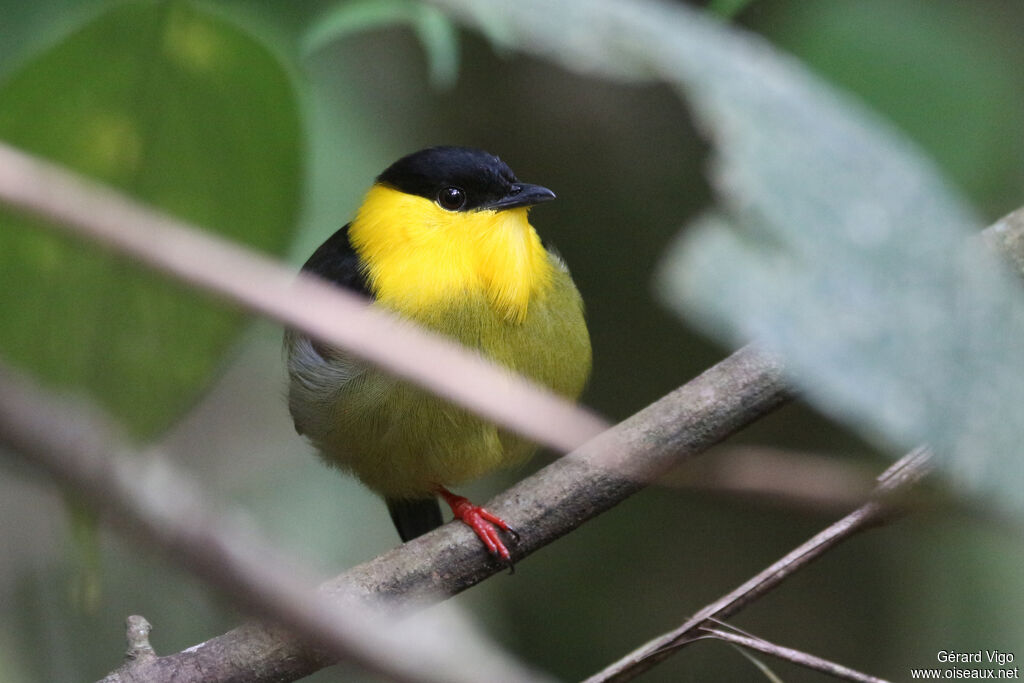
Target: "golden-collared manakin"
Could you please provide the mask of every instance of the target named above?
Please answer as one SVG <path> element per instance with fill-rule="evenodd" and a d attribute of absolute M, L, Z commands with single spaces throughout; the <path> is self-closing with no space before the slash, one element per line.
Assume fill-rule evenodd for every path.
<path fill-rule="evenodd" d="M 459 147 L 432 147 L 401 158 L 377 177 L 353 220 L 322 243 L 302 269 L 372 298 L 373 304 L 449 337 L 573 400 L 580 394 L 589 374 L 592 354 L 580 295 L 562 259 L 544 246 L 528 220 L 530 206 L 556 198 L 548 188 L 520 182 L 505 163 L 485 151 Z M 438 495 L 446 499 L 455 516 L 473 528 L 491 553 L 510 563 L 511 556 L 498 531 L 512 532 L 504 521 L 447 489 L 499 467 L 522 462 L 535 450 L 531 443 L 421 389 L 296 332 L 288 330 L 285 339 L 289 377 L 289 407 L 297 431 L 308 438 L 327 462 L 350 472 L 384 498 L 401 539 L 408 541 L 442 524 Z"/>

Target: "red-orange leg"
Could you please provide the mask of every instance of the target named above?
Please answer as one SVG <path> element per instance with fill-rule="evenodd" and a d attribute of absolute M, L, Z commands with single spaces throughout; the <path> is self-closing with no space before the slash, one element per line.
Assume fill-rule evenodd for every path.
<path fill-rule="evenodd" d="M 436 490 L 445 500 L 452 510 L 454 517 L 468 525 L 482 541 L 492 555 L 496 556 L 511 564 L 511 554 L 499 536 L 498 530 L 506 531 L 517 542 L 519 536 L 504 520 L 480 506 L 474 504 L 466 498 L 452 493 L 439 485 Z"/>

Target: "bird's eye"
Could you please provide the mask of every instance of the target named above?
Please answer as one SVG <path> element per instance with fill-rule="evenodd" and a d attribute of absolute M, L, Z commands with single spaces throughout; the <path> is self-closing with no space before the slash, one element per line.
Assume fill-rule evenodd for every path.
<path fill-rule="evenodd" d="M 462 208 L 466 202 L 466 194 L 461 188 L 448 186 L 442 189 L 438 192 L 437 199 L 437 203 L 443 208 L 450 211 L 456 211 Z"/>

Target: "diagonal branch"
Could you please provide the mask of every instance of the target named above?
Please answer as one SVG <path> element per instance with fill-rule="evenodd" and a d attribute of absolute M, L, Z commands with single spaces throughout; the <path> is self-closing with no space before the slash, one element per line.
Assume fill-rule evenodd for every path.
<path fill-rule="evenodd" d="M 910 452 L 895 463 L 880 476 L 873 497 L 867 502 L 810 539 L 732 591 L 706 606 L 684 622 L 680 627 L 649 642 L 588 679 L 584 683 L 601 683 L 630 680 L 667 658 L 689 639 L 693 638 L 705 626 L 714 627 L 713 620 L 720 620 L 731 616 L 779 585 L 790 576 L 841 543 L 859 532 L 885 522 L 903 510 L 895 496 L 904 492 L 931 471 L 932 464 L 930 451 L 922 447 Z"/>
<path fill-rule="evenodd" d="M 0 378 L 0 442 L 45 467 L 54 477 L 139 536 L 169 552 L 168 557 L 242 601 L 250 611 L 257 611 L 305 634 L 326 618 L 321 604 L 339 601 L 370 603 L 389 612 L 403 612 L 445 599 L 504 568 L 491 560 L 467 527 L 449 524 L 320 585 L 320 600 L 304 599 L 292 584 L 277 585 L 263 552 L 239 541 L 247 536 L 233 529 L 225 536 L 220 522 L 196 511 L 209 508 L 192 492 L 146 484 L 129 459 L 96 457 L 120 448 L 97 435 L 95 419 L 69 405 L 45 406 L 54 400 L 9 379 Z M 683 386 L 502 494 L 489 507 L 521 530 L 523 537 L 516 554 L 527 555 L 618 503 L 668 469 L 693 456 L 785 402 L 788 397 L 778 360 L 746 347 Z M 141 661 L 119 673 L 118 681 L 293 681 L 353 653 L 310 648 L 280 628 L 253 621 L 183 652 Z M 91 449 L 88 464 L 77 460 L 81 448 Z M 314 621 L 309 621 L 304 609 L 318 610 Z M 304 608 L 289 603 L 285 596 L 295 596 Z M 355 653 L 356 659 L 370 665 L 365 656 Z"/>
<path fill-rule="evenodd" d="M 687 384 L 500 495 L 487 506 L 523 533 L 515 554 L 520 557 L 542 547 L 625 499 L 663 472 L 693 456 L 785 402 L 788 396 L 777 361 L 749 347 L 738 351 Z M 327 596 L 357 597 L 389 610 L 406 610 L 443 600 L 504 569 L 490 559 L 465 525 L 449 524 L 353 569 L 321 585 L 320 591 Z M 283 642 L 259 624 L 249 623 L 193 648 L 163 658 L 173 669 L 193 667 L 196 659 L 210 656 L 251 665 L 248 653 L 253 640 L 272 643 L 267 663 L 282 675 L 280 680 L 293 680 L 323 667 L 324 663 L 293 643 Z M 253 681 L 271 680 L 252 676 Z"/>

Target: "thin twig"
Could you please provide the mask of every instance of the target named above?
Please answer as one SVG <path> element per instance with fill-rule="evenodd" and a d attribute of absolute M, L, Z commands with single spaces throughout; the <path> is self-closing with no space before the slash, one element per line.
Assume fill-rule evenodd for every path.
<path fill-rule="evenodd" d="M 573 449 L 609 426 L 592 413 L 446 339 L 366 304 L 366 300 L 311 276 L 296 273 L 265 256 L 145 207 L 125 196 L 0 142 L 0 202 L 49 222 L 52 227 L 144 263 L 159 271 L 249 310 L 259 312 L 378 365 L 499 424 L 563 453 Z"/>
<path fill-rule="evenodd" d="M 787 578 L 836 546 L 861 531 L 884 522 L 902 511 L 902 507 L 893 502 L 893 496 L 907 489 L 926 475 L 931 469 L 931 454 L 926 448 L 920 447 L 902 457 L 880 476 L 872 499 L 810 539 L 732 591 L 701 609 L 676 629 L 651 641 L 587 679 L 584 683 L 601 683 L 631 680 L 671 655 L 680 643 L 691 637 L 711 619 L 724 619 L 736 613 L 780 584 Z"/>
<path fill-rule="evenodd" d="M 805 668 L 821 672 L 843 680 L 853 681 L 857 683 L 888 683 L 886 680 L 865 674 L 822 658 L 791 648 L 780 646 L 760 638 L 719 629 L 705 627 L 701 627 L 700 631 L 707 636 L 766 654 L 796 664 Z"/>

